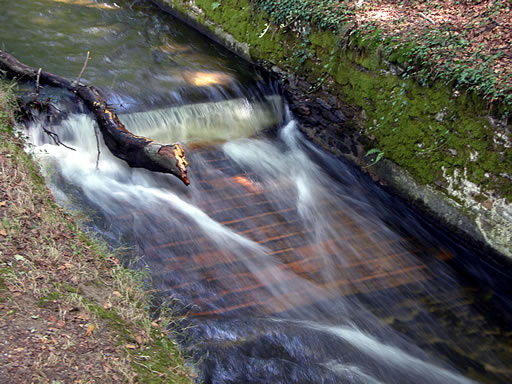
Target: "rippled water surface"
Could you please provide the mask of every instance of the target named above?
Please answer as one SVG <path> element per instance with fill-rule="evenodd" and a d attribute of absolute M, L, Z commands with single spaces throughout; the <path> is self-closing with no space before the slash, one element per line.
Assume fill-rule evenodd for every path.
<path fill-rule="evenodd" d="M 130 246 L 130 253 L 148 267 L 163 301 L 171 298 L 176 310 L 189 314 L 181 332 L 183 345 L 196 360 L 205 383 L 512 383 L 512 326 L 510 320 L 510 280 L 502 264 L 413 210 L 375 184 L 351 165 L 327 154 L 304 139 L 274 80 L 144 1 L 44 0 L 0 1 L 0 39 L 4 48 L 26 63 L 75 79 L 89 50 L 91 56 L 82 79 L 100 87 L 131 131 L 166 142 L 181 141 L 188 155 L 191 186 L 187 187 L 171 176 L 128 167 L 102 147 L 98 168 L 94 122 L 65 92 L 44 91 L 65 113 L 50 122 L 44 120 L 29 127 L 30 139 L 56 197 L 63 203 L 89 212 L 92 226 L 114 244 Z M 49 125 L 73 151 L 55 144 L 40 131 L 41 124 Z"/>

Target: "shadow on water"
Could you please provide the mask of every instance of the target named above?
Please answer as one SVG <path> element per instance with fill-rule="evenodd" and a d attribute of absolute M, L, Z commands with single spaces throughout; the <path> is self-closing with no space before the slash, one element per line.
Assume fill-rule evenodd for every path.
<path fill-rule="evenodd" d="M 418 213 L 343 160 L 327 155 L 303 138 L 274 81 L 148 4 L 89 0 L 20 0 L 8 8 L 0 27 L 6 48 L 31 65 L 48 60 L 48 69 L 70 77 L 79 72 L 85 49 L 93 54 L 86 77 L 109 93 L 109 101 L 119 105 L 120 118 L 131 131 L 163 141 L 182 141 L 188 155 L 192 185 L 188 188 L 171 176 L 126 167 L 101 144 L 100 169 L 96 168 L 97 147 L 92 118 L 76 109 L 52 126 L 63 142 L 77 150 L 56 146 L 41 133 L 40 122 L 31 125 L 28 134 L 54 193 L 61 202 L 91 213 L 93 227 L 113 243 L 128 245 L 150 271 L 161 301 L 171 300 L 176 311 L 189 314 L 181 326 L 181 343 L 197 359 L 204 383 L 504 383 L 512 382 L 512 336 L 509 268 L 468 242 L 459 239 L 433 220 Z M 63 106 L 70 97 L 54 92 L 51 99 Z"/>

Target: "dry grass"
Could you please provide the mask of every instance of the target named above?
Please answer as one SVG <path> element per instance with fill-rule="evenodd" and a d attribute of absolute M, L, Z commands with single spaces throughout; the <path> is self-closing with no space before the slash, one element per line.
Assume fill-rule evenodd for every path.
<path fill-rule="evenodd" d="M 0 85 L 0 222 L 0 341 L 0 378 L 7 378 L 10 383 L 75 383 L 150 382 L 189 383 L 194 375 L 185 367 L 177 345 L 169 340 L 161 319 L 153 320 L 148 310 L 151 298 L 144 288 L 144 274 L 123 268 L 115 257 L 97 241 L 91 241 L 80 229 L 72 217 L 55 204 L 39 173 L 39 169 L 24 151 L 21 140 L 14 137 L 12 131 L 14 120 L 15 102 L 11 86 Z"/>

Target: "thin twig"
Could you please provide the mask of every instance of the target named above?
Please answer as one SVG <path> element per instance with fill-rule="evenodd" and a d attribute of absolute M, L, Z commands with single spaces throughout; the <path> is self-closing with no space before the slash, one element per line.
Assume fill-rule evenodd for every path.
<path fill-rule="evenodd" d="M 309 89 L 307 91 L 308 94 L 310 94 L 317 91 L 327 79 L 329 77 L 330 73 L 330 71 L 329 71 L 314 85 Z"/>
<path fill-rule="evenodd" d="M 49 104 L 48 107 L 49 109 L 52 108 L 56 111 L 62 113 L 64 113 L 64 111 L 63 111 L 59 108 L 54 105 L 56 104 Z"/>
<path fill-rule="evenodd" d="M 39 68 L 39 69 L 37 73 L 36 83 L 35 90 L 35 101 L 37 101 L 38 100 L 40 85 L 39 85 L 42 68 Z"/>
<path fill-rule="evenodd" d="M 113 90 L 116 80 L 118 76 L 118 73 L 116 73 L 114 77 L 111 85 L 110 88 Z"/>
<path fill-rule="evenodd" d="M 131 11 L 132 10 L 134 9 L 132 8 L 138 1 L 139 0 L 134 0 L 130 5 L 129 7 Z"/>
<path fill-rule="evenodd" d="M 436 24 L 434 20 L 424 14 L 425 13 L 419 12 L 419 15 L 423 18 L 428 21 L 432 24 L 434 25 Z"/>
<path fill-rule="evenodd" d="M 155 374 L 161 377 L 165 376 L 165 373 L 164 373 L 157 371 L 154 370 L 145 365 L 134 360 L 132 360 L 132 362 L 150 371 L 150 372 Z"/>
<path fill-rule="evenodd" d="M 100 146 L 98 134 L 98 133 L 95 125 L 94 127 L 94 131 L 96 139 L 97 149 L 96 169 L 97 170 L 99 170 L 99 165 L 100 153 Z"/>
<path fill-rule="evenodd" d="M 290 22 L 285 25 L 281 26 L 278 26 L 273 32 L 271 38 L 271 40 L 273 40 L 275 35 L 278 31 L 282 29 L 285 31 L 294 23 L 298 20 L 300 16 L 297 16 L 290 21 Z"/>
<path fill-rule="evenodd" d="M 77 78 L 74 83 L 77 85 L 80 83 L 81 76 L 82 76 L 84 71 L 85 71 L 90 55 L 90 51 L 87 51 L 86 59 L 85 60 L 82 68 Z"/>
<path fill-rule="evenodd" d="M 268 23 L 265 30 L 264 30 L 262 34 L 260 34 L 258 38 L 260 38 L 260 39 L 266 34 L 270 27 L 271 23 Z"/>
<path fill-rule="evenodd" d="M 449 141 L 445 141 L 438 145 L 437 147 L 425 149 L 424 151 L 418 151 L 419 156 L 420 155 L 424 155 L 430 153 L 434 151 L 436 151 L 445 145 Z"/>
<path fill-rule="evenodd" d="M 59 146 L 61 145 L 71 150 L 75 151 L 77 150 L 73 148 L 68 146 L 63 143 L 62 142 L 59 137 L 56 133 L 49 130 L 44 127 L 42 127 L 43 131 L 49 135 L 53 140 L 56 145 Z"/>

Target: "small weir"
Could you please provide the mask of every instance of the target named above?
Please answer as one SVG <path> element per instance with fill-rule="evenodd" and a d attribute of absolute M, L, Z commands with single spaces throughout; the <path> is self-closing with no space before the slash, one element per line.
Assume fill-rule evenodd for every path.
<path fill-rule="evenodd" d="M 4 47 L 23 61 L 69 77 L 77 76 L 87 49 L 93 56 L 83 77 L 103 89 L 130 131 L 165 142 L 182 142 L 187 154 L 191 184 L 188 188 L 171 176 L 130 168 L 110 154 L 102 142 L 98 164 L 94 120 L 79 108 L 67 108 L 71 96 L 50 90 L 45 91 L 66 113 L 51 127 L 71 150 L 54 144 L 37 122 L 29 126 L 30 150 L 38 157 L 54 195 L 61 203 L 86 212 L 91 218 L 90 225 L 114 245 L 128 247 L 130 256 L 149 269 L 158 296 L 187 317 L 180 326 L 180 341 L 197 363 L 200 376 L 204 383 L 512 383 L 512 326 L 509 276 L 488 256 L 415 211 L 377 185 L 355 167 L 318 149 L 303 137 L 275 81 L 146 2 L 74 0 L 20 0 L 6 7 L 0 25 Z"/>

